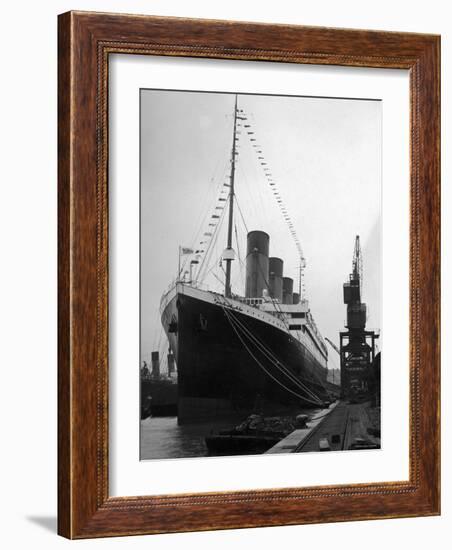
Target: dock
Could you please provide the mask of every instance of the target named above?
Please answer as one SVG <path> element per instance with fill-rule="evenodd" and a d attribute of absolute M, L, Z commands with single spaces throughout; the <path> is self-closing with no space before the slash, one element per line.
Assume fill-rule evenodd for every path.
<path fill-rule="evenodd" d="M 338 401 L 311 419 L 307 424 L 306 428 L 295 430 L 266 452 L 270 454 L 310 452 L 368 449 L 380 449 L 379 413 L 379 409 L 371 408 L 369 402 L 363 403 L 351 403 L 343 401 Z"/>

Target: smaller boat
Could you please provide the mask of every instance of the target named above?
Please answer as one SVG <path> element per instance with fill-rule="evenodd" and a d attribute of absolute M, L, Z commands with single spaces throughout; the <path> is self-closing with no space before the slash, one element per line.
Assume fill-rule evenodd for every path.
<path fill-rule="evenodd" d="M 249 454 L 262 454 L 275 445 L 295 429 L 295 425 L 292 418 L 283 418 L 277 417 L 269 418 L 265 418 L 260 415 L 252 414 L 243 422 L 237 426 L 229 430 L 222 430 L 217 433 L 206 436 L 205 441 L 209 455 L 213 456 Z"/>

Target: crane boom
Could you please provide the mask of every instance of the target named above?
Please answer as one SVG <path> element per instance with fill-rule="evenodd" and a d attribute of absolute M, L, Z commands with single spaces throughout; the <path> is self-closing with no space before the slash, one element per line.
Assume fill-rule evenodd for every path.
<path fill-rule="evenodd" d="M 327 337 L 325 337 L 325 339 L 338 354 L 340 355 L 340 352 L 337 346 Z"/>
<path fill-rule="evenodd" d="M 359 236 L 357 235 L 355 239 L 355 245 L 354 249 L 352 274 L 353 278 L 357 283 L 360 291 L 360 296 L 362 296 L 363 280 L 363 268 L 362 255 Z"/>

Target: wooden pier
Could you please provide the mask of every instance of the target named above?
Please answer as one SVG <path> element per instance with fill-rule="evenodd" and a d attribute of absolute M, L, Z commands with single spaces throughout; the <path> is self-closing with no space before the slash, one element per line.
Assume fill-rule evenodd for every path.
<path fill-rule="evenodd" d="M 269 454 L 328 451 L 354 450 L 363 449 L 376 449 L 380 447 L 379 409 L 371 408 L 369 402 L 356 404 L 339 401 L 315 417 L 308 423 L 306 428 L 295 430 L 268 451 Z"/>

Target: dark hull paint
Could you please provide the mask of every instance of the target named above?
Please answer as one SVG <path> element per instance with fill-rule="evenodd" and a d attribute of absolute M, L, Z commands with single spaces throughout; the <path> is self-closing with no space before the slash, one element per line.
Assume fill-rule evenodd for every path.
<path fill-rule="evenodd" d="M 163 380 L 148 378 L 142 378 L 140 381 L 141 397 L 141 419 L 151 416 L 175 416 L 177 413 L 178 387 L 176 383 L 163 379 Z"/>
<path fill-rule="evenodd" d="M 222 306 L 179 293 L 168 304 L 162 314 L 162 322 L 177 362 L 178 376 L 178 421 L 182 423 L 235 414 L 239 417 L 255 412 L 268 415 L 292 412 L 311 403 L 307 393 L 302 390 L 268 360 L 257 346 L 244 337 L 248 350 L 235 332 Z M 265 322 L 234 311 L 233 316 L 245 325 L 259 340 L 265 344 L 280 361 L 289 370 L 323 401 L 328 399 L 325 387 L 327 370 L 320 365 L 307 348 L 292 336 Z M 172 321 L 172 328 L 175 332 L 168 331 Z"/>

